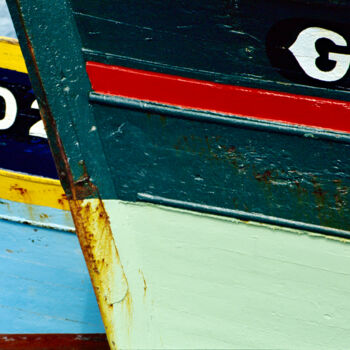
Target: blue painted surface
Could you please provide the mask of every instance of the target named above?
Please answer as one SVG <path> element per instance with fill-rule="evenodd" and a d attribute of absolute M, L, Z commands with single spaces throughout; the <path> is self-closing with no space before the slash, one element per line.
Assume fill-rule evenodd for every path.
<path fill-rule="evenodd" d="M 89 277 L 77 238 L 74 234 L 61 231 L 47 229 L 0 220 L 0 333 L 104 333 L 104 329 Z"/>
<path fill-rule="evenodd" d="M 3 219 L 19 222 L 23 222 L 30 223 L 36 226 L 42 226 L 61 230 L 74 232 L 75 230 L 74 224 L 71 215 L 70 211 L 63 210 L 49 207 L 23 203 L 7 200 L 0 198 L 0 220 Z"/>
<path fill-rule="evenodd" d="M 2 36 L 15 38 L 17 37 L 14 29 L 10 15 L 6 4 L 5 0 L 0 0 L 0 35 Z"/>
<path fill-rule="evenodd" d="M 0 219 L 0 333 L 105 333 L 103 325 L 86 266 L 75 234 L 6 221 Z M 15 96 L 18 106 L 17 120 L 11 128 L 0 132 L 0 167 L 6 169 L 54 178 L 58 178 L 48 144 L 46 139 L 29 136 L 29 128 L 40 119 L 38 110 L 32 109 L 31 105 L 35 98 L 27 74 L 0 69 L 0 85 L 10 90 Z M 73 229 L 70 213 L 56 209 L 13 202 L 0 199 L 0 217 L 32 221 L 40 217 L 41 212 L 48 215 L 47 221 L 51 224 L 60 225 L 69 229 Z M 8 11 L 4 0 L 0 0 L 0 36 L 16 37 Z M 0 100 L 0 120 L 4 112 L 4 103 Z"/>

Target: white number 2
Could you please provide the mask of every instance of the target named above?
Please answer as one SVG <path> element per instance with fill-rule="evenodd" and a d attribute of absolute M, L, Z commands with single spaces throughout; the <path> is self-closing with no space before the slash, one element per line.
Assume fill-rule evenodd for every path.
<path fill-rule="evenodd" d="M 0 87 L 0 97 L 3 98 L 5 105 L 5 110 L 4 117 L 0 121 L 0 130 L 5 130 L 10 128 L 14 123 L 16 119 L 17 115 L 17 104 L 16 99 L 12 92 L 4 87 Z M 33 125 L 29 130 L 29 135 L 42 138 L 48 138 L 44 128 L 43 122 L 44 121 L 40 120 Z M 34 100 L 31 106 L 32 109 L 39 109 L 37 100 Z"/>
<path fill-rule="evenodd" d="M 47 138 L 47 136 L 46 132 L 44 128 L 44 125 L 42 120 L 40 120 L 33 125 L 32 125 L 29 131 L 29 135 L 43 138 Z M 37 100 L 34 100 L 31 106 L 32 109 L 39 109 Z"/>

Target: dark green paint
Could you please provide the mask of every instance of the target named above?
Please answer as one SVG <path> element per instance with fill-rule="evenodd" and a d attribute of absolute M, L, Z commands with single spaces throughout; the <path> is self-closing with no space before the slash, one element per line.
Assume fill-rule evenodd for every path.
<path fill-rule="evenodd" d="M 278 22 L 296 19 L 296 28 L 300 27 L 300 20 L 310 26 L 319 26 L 331 29 L 341 28 L 340 34 L 350 36 L 350 31 L 348 15 L 350 10 L 350 4 L 326 1 L 318 1 L 316 5 L 309 1 L 306 7 L 304 1 L 248 0 L 197 0 L 193 1 L 173 0 L 152 0 L 142 2 L 138 0 L 120 1 L 71 0 L 82 42 L 85 59 L 95 61 L 212 81 L 307 95 L 350 100 L 350 94 L 344 91 L 350 89 L 350 72 L 342 83 L 323 84 L 333 90 L 319 88 L 320 84 L 308 78 L 295 61 L 289 76 L 295 76 L 294 80 L 287 79 L 282 75 L 277 67 L 273 67 L 267 53 L 267 39 L 270 31 Z M 300 30 L 297 30 L 288 42 L 288 48 L 293 42 Z"/>
<path fill-rule="evenodd" d="M 52 147 L 66 190 L 88 187 L 78 193 L 78 198 L 99 195 L 103 198 L 115 198 L 132 201 L 161 199 L 165 204 L 196 209 L 207 208 L 207 212 L 224 213 L 242 218 L 258 218 L 262 221 L 335 234 L 340 230 L 350 230 L 350 162 L 350 144 L 347 136 L 334 133 L 311 132 L 305 128 L 272 126 L 264 122 L 226 122 L 224 117 L 201 113 L 177 113 L 165 106 L 153 106 L 148 110 L 127 101 L 116 103 L 93 94 L 85 70 L 84 60 L 88 59 L 198 78 L 307 94 L 348 99 L 348 92 L 289 83 L 271 66 L 265 52 L 264 35 L 274 20 L 302 14 L 313 18 L 329 16 L 330 10 L 335 11 L 339 22 L 348 21 L 345 3 L 339 2 L 330 5 L 328 1 L 318 1 L 318 6 L 306 5 L 299 1 L 147 1 L 72 1 L 75 12 L 73 16 L 69 1 L 52 2 L 48 7 L 44 0 L 20 0 L 21 6 L 17 6 L 16 0 L 8 0 L 36 93 L 47 124 Z M 91 183 L 97 186 L 98 191 L 91 192 Z M 71 171 L 73 181 L 63 175 Z M 27 37 L 33 50 L 27 48 Z"/>
<path fill-rule="evenodd" d="M 91 88 L 85 69 L 85 66 L 81 52 L 81 42 L 73 18 L 69 1 L 54 1 L 48 6 L 47 0 L 26 1 L 8 1 L 9 8 L 27 65 L 33 88 L 36 94 L 41 111 L 46 122 L 46 126 L 51 148 L 61 180 L 66 192 L 70 193 L 72 182 L 77 182 L 84 187 L 89 186 L 89 180 L 102 179 L 99 188 L 101 195 L 114 193 L 113 188 L 107 175 L 108 170 L 97 132 L 89 132 L 95 124 L 88 101 L 88 94 Z M 69 168 L 66 160 L 66 156 L 69 160 Z M 87 142 L 88 147 L 80 141 Z"/>
<path fill-rule="evenodd" d="M 105 151 L 113 160 L 110 165 L 117 194 L 117 198 L 135 201 L 139 192 L 176 200 L 283 218 L 318 225 L 350 230 L 350 164 L 347 160 L 350 156 L 350 144 L 281 133 L 227 125 L 219 123 L 189 120 L 181 118 L 163 116 L 130 109 L 118 109 L 96 104 L 94 113 L 101 116 L 97 121 L 97 127 L 104 136 L 103 143 Z"/>
<path fill-rule="evenodd" d="M 338 132 L 319 129 L 295 125 L 288 125 L 284 123 L 272 122 L 253 118 L 219 114 L 219 113 L 188 109 L 185 109 L 180 107 L 145 101 L 130 99 L 118 96 L 106 95 L 92 92 L 89 94 L 91 103 L 104 104 L 124 109 L 124 108 L 131 109 L 141 110 L 145 113 L 159 114 L 192 120 L 202 121 L 210 123 L 217 123 L 231 126 L 235 126 L 260 130 L 264 130 L 272 132 L 276 132 L 320 139 L 330 140 L 336 142 L 350 143 L 350 135 L 345 133 Z"/>

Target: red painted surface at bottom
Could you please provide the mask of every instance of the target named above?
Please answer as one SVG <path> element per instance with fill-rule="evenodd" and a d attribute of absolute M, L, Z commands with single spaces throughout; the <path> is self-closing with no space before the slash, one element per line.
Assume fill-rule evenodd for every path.
<path fill-rule="evenodd" d="M 56 350 L 60 349 L 69 350 L 106 350 L 110 349 L 105 334 L 0 334 L 0 350 L 20 349 L 25 350 Z"/>
<path fill-rule="evenodd" d="M 86 67 L 94 91 L 98 93 L 118 96 L 192 109 L 207 111 L 271 121 L 350 133 L 350 102 L 280 92 L 222 84 L 151 72 L 93 62 L 87 62 Z"/>

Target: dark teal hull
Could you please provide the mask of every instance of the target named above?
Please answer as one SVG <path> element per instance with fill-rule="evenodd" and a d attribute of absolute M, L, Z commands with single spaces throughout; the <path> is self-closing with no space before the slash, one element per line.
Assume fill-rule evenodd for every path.
<path fill-rule="evenodd" d="M 333 83 L 313 78 L 304 71 L 288 48 L 304 30 L 318 26 L 347 40 L 349 33 L 346 28 L 348 5 L 323 2 L 313 5 L 300 2 L 257 1 L 245 3 L 223 2 L 219 3 L 208 0 L 204 3 L 161 2 L 153 1 L 140 6 L 136 3 L 102 3 L 72 1 L 70 5 L 60 5 L 55 11 L 70 20 L 58 17 L 53 20 L 64 24 L 58 32 L 50 27 L 45 38 L 35 27 L 26 27 L 35 47 L 51 47 L 57 52 L 54 58 L 48 49 L 36 51 L 35 61 L 39 67 L 47 96 L 55 96 L 50 106 L 54 115 L 64 115 L 66 106 L 78 109 L 71 116 L 80 133 L 96 128 L 101 132 L 101 141 L 96 141 L 95 133 L 90 131 L 88 139 L 82 139 L 79 152 L 68 142 L 64 150 L 70 158 L 73 182 L 85 177 L 85 171 L 93 178 L 102 198 L 116 198 L 131 201 L 149 201 L 238 217 L 346 236 L 350 228 L 349 193 L 349 130 L 346 116 L 348 105 L 348 73 Z M 215 84 L 219 86 L 251 89 L 253 106 L 257 95 L 273 96 L 255 112 L 223 112 L 201 108 L 154 100 L 116 92 L 96 90 L 94 77 L 88 71 L 93 90 L 87 77 L 85 63 L 91 61 L 129 68 L 177 78 L 194 79 L 195 84 Z M 43 17 L 50 17 L 50 10 L 46 9 L 42 13 L 28 14 L 32 20 L 45 21 Z M 311 109 L 310 121 L 297 118 L 304 109 L 299 100 Z M 322 72 L 332 71 L 332 63 L 322 61 L 317 69 Z M 329 38 L 326 43 L 321 50 L 338 51 Z M 35 83 L 40 101 L 47 100 L 39 85 Z M 284 64 L 290 63 L 288 70 L 275 64 L 279 56 Z M 64 141 L 68 136 L 58 122 L 58 129 Z M 329 10 L 336 14 L 334 21 L 329 22 Z M 71 34 L 68 41 L 59 40 L 67 32 Z M 50 69 L 55 61 L 61 62 L 57 69 Z M 274 112 L 274 101 L 280 105 L 278 113 Z M 59 162 L 62 174 L 66 174 L 65 165 Z M 18 9 L 10 2 L 15 18 Z M 340 52 L 346 53 L 347 47 L 340 47 Z M 258 115 L 262 109 L 267 117 Z M 170 91 L 171 97 L 180 91 Z M 95 149 L 86 151 L 92 143 Z M 86 184 L 88 194 L 93 190 Z M 82 158 L 86 167 L 79 165 Z M 20 14 L 26 20 L 27 13 Z M 109 74 L 106 67 L 106 82 Z M 29 62 L 35 58 L 27 56 Z M 30 70 L 35 74 L 33 65 Z"/>

